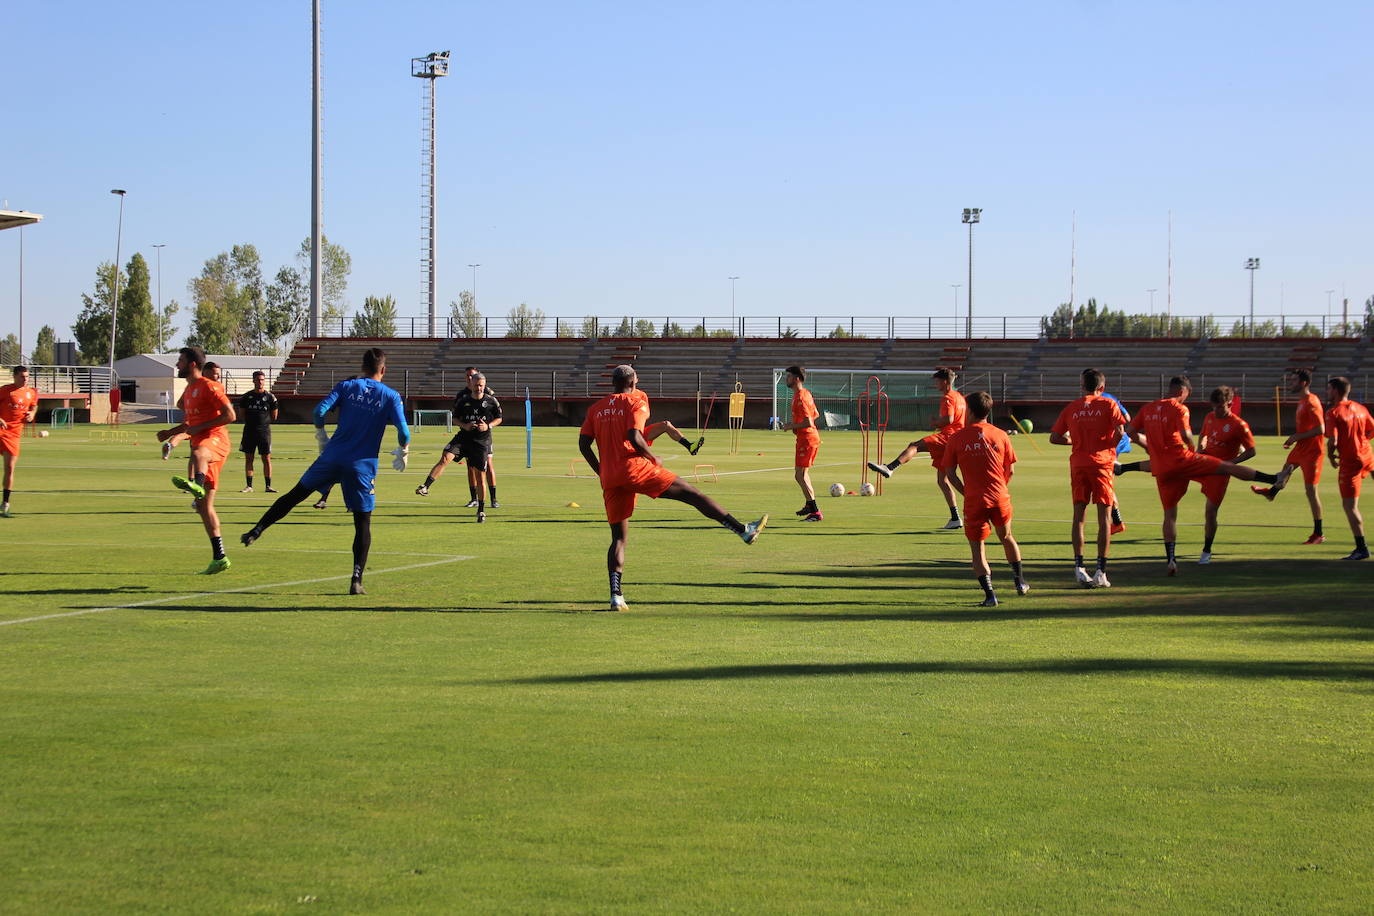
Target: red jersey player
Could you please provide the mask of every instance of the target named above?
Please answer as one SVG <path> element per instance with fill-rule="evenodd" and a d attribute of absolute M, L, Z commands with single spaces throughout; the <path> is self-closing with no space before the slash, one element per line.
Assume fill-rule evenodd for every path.
<path fill-rule="evenodd" d="M 912 442 L 892 461 L 886 464 L 868 462 L 867 467 L 889 479 L 897 469 L 921 452 L 929 452 L 936 472 L 936 482 L 950 511 L 950 520 L 942 527 L 953 530 L 961 526 L 955 499 L 955 489 L 948 480 L 944 453 L 945 445 L 954 434 L 965 427 L 968 407 L 964 398 L 954 387 L 956 375 L 953 370 L 943 367 L 931 374 L 941 394 L 939 413 L 934 422 L 936 433 Z"/>
<path fill-rule="evenodd" d="M 13 367 L 13 384 L 0 386 L 0 454 L 3 458 L 3 499 L 0 503 L 0 517 L 11 518 L 10 503 L 16 465 L 21 451 L 22 435 L 25 424 L 32 422 L 36 414 L 38 400 L 36 390 L 28 385 L 28 368 L 22 365 Z"/>
<path fill-rule="evenodd" d="M 1276 476 L 1194 451 L 1190 424 L 1190 415 L 1185 403 L 1192 386 L 1186 376 L 1175 376 L 1170 381 L 1169 395 L 1142 408 L 1127 427 L 1127 432 L 1133 441 L 1145 447 L 1150 456 L 1148 461 L 1116 466 L 1117 473 L 1135 470 L 1148 470 L 1154 475 L 1164 514 L 1162 528 L 1166 553 L 1166 571 L 1171 577 L 1178 572 L 1175 552 L 1177 532 L 1177 506 L 1191 481 L 1218 474 L 1273 484 Z"/>
<path fill-rule="evenodd" d="M 227 570 L 231 564 L 225 553 L 214 501 L 218 478 L 231 447 L 226 425 L 235 421 L 235 412 L 222 386 L 201 374 L 206 361 L 204 352 L 195 346 L 180 349 L 177 365 L 178 376 L 188 381 L 181 401 L 185 420 L 178 426 L 159 431 L 156 438 L 163 443 L 180 434 L 189 434 L 192 448 L 192 479 L 173 476 L 173 485 L 192 494 L 212 547 L 212 561 L 204 573 L 213 574 Z"/>
<path fill-rule="evenodd" d="M 1313 532 L 1303 544 L 1308 545 L 1322 544 L 1324 540 L 1322 510 L 1318 490 L 1322 458 L 1321 439 L 1325 435 L 1323 409 L 1319 398 L 1310 391 L 1311 374 L 1309 370 L 1300 368 L 1287 373 L 1290 392 L 1299 396 L 1296 411 L 1296 432 L 1285 440 L 1283 447 L 1290 450 L 1285 465 L 1279 473 L 1277 482 L 1269 488 L 1251 487 L 1254 491 L 1272 501 L 1284 487 L 1297 468 L 1302 468 L 1306 494 L 1313 519 Z"/>
<path fill-rule="evenodd" d="M 795 364 L 785 370 L 785 383 L 792 392 L 791 423 L 785 428 L 794 431 L 795 443 L 794 477 L 803 493 L 805 501 L 803 507 L 795 513 L 809 522 L 819 522 L 824 518 L 815 500 L 815 494 L 809 471 L 814 464 L 819 450 L 820 438 L 816 423 L 819 413 L 811 392 L 804 387 L 805 369 Z"/>
<path fill-rule="evenodd" d="M 1256 455 L 1255 440 L 1247 422 L 1231 411 L 1236 395 L 1230 386 L 1220 386 L 1213 391 L 1210 398 L 1213 409 L 1204 418 L 1200 441 L 1202 454 L 1209 455 L 1234 464 L 1241 464 Z M 1198 478 L 1205 499 L 1204 516 L 1204 545 L 1198 559 L 1199 564 L 1210 563 L 1214 541 L 1218 528 L 1218 511 L 1228 488 L 1230 476 L 1214 474 Z"/>
<path fill-rule="evenodd" d="M 1012 508 L 1008 486 L 1016 459 L 1008 434 L 986 422 L 993 403 L 990 393 L 979 391 L 968 399 L 968 408 L 974 422 L 953 434 L 944 445 L 941 462 L 952 486 L 964 495 L 964 530 L 970 545 L 973 569 L 985 596 L 979 607 L 995 607 L 999 603 L 991 584 L 991 571 L 985 555 L 984 544 L 990 526 L 996 532 L 1012 570 L 1017 595 L 1026 595 L 1030 588 L 1023 579 L 1019 546 L 1011 533 Z"/>
<path fill-rule="evenodd" d="M 1358 507 L 1362 479 L 1374 470 L 1374 454 L 1369 441 L 1374 437 L 1374 419 L 1364 405 L 1349 399 L 1350 381 L 1343 377 L 1335 377 L 1328 382 L 1328 392 L 1331 405 L 1325 416 L 1328 439 L 1328 458 L 1338 471 L 1339 488 L 1343 507 L 1355 541 L 1355 550 L 1343 559 L 1363 560 L 1371 557 L 1364 535 L 1362 517 Z"/>
<path fill-rule="evenodd" d="M 632 366 L 622 365 L 614 368 L 612 375 L 613 394 L 593 404 L 580 431 L 579 448 L 585 459 L 600 479 L 604 503 L 612 538 L 607 557 L 611 596 L 609 610 L 618 611 L 628 608 L 621 588 L 629 519 L 634 511 L 638 494 L 677 500 L 691 505 L 708 518 L 718 522 L 752 545 L 767 524 L 768 515 L 748 524 L 741 523 L 708 496 L 663 467 L 660 460 L 650 450 L 643 434 L 649 411 L 648 397 L 637 391 L 637 376 Z"/>
<path fill-rule="evenodd" d="M 1111 527 L 1110 511 L 1115 502 L 1113 469 L 1117 453 L 1117 444 L 1122 437 L 1127 419 L 1116 401 L 1103 396 L 1106 377 L 1097 369 L 1086 369 L 1081 376 L 1083 396 L 1067 405 L 1062 411 L 1051 430 L 1050 443 L 1071 446 L 1070 469 L 1073 516 L 1071 535 L 1075 557 L 1075 579 L 1081 587 L 1110 587 L 1106 573 Z M 1096 505 L 1097 525 L 1097 565 L 1095 574 L 1090 577 L 1085 570 L 1083 560 L 1085 515 L 1089 503 Z"/>

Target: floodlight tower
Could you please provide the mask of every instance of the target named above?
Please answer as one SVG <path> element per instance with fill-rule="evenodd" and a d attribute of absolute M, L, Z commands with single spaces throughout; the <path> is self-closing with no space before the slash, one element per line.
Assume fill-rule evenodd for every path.
<path fill-rule="evenodd" d="M 967 337 L 971 339 L 973 335 L 973 226 L 981 221 L 981 208 L 964 208 L 962 214 L 962 222 L 968 226 L 968 281 L 967 308 Z"/>
<path fill-rule="evenodd" d="M 435 214 L 436 192 L 435 83 L 438 78 L 448 75 L 450 51 L 443 51 L 412 59 L 412 77 L 424 80 L 422 97 L 421 168 L 422 213 L 420 229 L 421 241 L 421 293 L 428 310 L 428 333 L 431 338 L 437 336 L 436 313 L 436 233 Z"/>
<path fill-rule="evenodd" d="M 1249 272 L 1250 278 L 1249 317 L 1250 333 L 1253 337 L 1255 327 L 1254 314 L 1254 272 L 1260 268 L 1260 258 L 1252 257 L 1246 260 L 1245 269 Z"/>

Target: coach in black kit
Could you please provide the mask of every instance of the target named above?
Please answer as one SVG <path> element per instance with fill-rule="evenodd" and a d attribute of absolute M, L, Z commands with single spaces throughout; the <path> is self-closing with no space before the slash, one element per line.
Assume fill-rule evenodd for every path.
<path fill-rule="evenodd" d="M 239 397 L 239 414 L 244 420 L 241 449 L 246 459 L 245 471 L 246 485 L 241 492 L 253 493 L 254 461 L 254 452 L 261 455 L 267 494 L 277 492 L 272 486 L 271 451 L 271 423 L 278 418 L 278 400 L 267 388 L 265 372 L 257 371 L 252 375 L 254 388 Z"/>
<path fill-rule="evenodd" d="M 485 521 L 485 507 L 483 493 L 483 479 L 492 447 L 491 428 L 502 424 L 502 411 L 498 399 L 486 389 L 485 375 L 476 373 L 468 379 L 468 387 L 456 397 L 453 409 L 454 418 L 459 430 L 445 449 L 466 462 L 471 496 L 477 510 L 477 522 Z"/>

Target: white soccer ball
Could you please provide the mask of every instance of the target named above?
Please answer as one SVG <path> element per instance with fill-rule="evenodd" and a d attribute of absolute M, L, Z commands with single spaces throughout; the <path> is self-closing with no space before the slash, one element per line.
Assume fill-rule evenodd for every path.
<path fill-rule="evenodd" d="M 45 430 L 39 430 L 39 437 L 45 438 L 49 436 L 49 431 Z"/>
<path fill-rule="evenodd" d="M 861 485 L 860 494 L 863 496 L 874 496 L 876 491 L 874 485 L 870 482 L 866 482 Z"/>
<path fill-rule="evenodd" d="M 831 497 L 842 497 L 845 493 L 845 487 L 839 483 L 833 483 L 829 490 Z"/>

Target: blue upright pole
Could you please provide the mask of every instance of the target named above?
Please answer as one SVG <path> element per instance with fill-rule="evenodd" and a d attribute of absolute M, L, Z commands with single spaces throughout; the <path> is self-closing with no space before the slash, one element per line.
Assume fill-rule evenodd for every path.
<path fill-rule="evenodd" d="M 528 386 L 526 387 L 525 408 L 525 424 L 526 436 L 527 468 L 532 468 L 532 413 L 530 395 Z"/>

